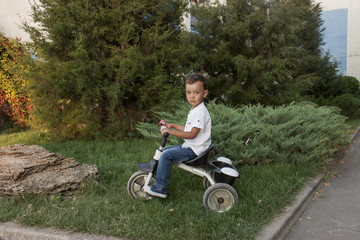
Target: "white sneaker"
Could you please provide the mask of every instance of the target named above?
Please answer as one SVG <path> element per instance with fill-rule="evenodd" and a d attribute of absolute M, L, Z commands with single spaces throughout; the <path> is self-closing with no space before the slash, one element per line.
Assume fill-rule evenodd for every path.
<path fill-rule="evenodd" d="M 165 198 L 168 196 L 165 194 L 156 192 L 151 190 L 151 186 L 144 186 L 143 189 L 143 191 L 147 193 L 152 196 L 163 198 Z"/>

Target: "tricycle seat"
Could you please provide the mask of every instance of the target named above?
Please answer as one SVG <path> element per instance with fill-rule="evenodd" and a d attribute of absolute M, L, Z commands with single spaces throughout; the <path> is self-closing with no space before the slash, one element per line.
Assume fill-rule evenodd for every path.
<path fill-rule="evenodd" d="M 209 153 L 216 147 L 212 144 L 211 144 L 208 149 L 204 151 L 204 152 L 197 157 L 193 159 L 183 162 L 183 164 L 190 166 L 199 166 L 206 165 L 208 159 Z"/>

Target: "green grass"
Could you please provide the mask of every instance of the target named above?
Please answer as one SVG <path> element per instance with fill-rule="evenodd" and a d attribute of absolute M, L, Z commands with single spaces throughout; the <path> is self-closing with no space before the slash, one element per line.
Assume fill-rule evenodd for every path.
<path fill-rule="evenodd" d="M 43 143 L 50 142 L 52 139 L 50 135 L 41 130 L 33 130 L 15 129 L 17 130 L 11 129 L 5 129 L 7 130 L 0 131 L 0 147 L 8 145 L 19 144 L 26 144 L 30 145 L 33 144 L 40 145 Z"/>
<path fill-rule="evenodd" d="M 360 119 L 350 119 L 352 120 L 347 120 L 346 122 L 349 127 L 351 132 L 355 131 L 360 125 Z"/>
<path fill-rule="evenodd" d="M 120 142 L 82 141 L 78 140 L 74 141 L 55 142 L 44 133 L 39 131 L 27 131 L 7 134 L 0 134 L 0 146 L 17 143 L 38 144 L 53 152 L 59 153 L 66 157 L 73 157 L 80 163 L 97 164 L 100 174 L 98 180 L 89 183 L 81 190 L 70 195 L 49 195 L 4 196 L 0 197 L 0 222 L 11 221 L 26 225 L 33 225 L 45 227 L 55 227 L 67 230 L 108 235 L 133 239 L 253 239 L 257 233 L 289 204 L 297 192 L 310 177 L 317 173 L 320 168 L 309 165 L 279 164 L 268 165 L 262 164 L 250 166 L 237 167 L 241 177 L 236 180 L 234 186 L 239 196 L 239 205 L 231 211 L 223 214 L 208 211 L 203 207 L 202 200 L 204 191 L 201 178 L 177 168 L 173 168 L 168 199 L 134 200 L 128 196 L 126 187 L 129 178 L 136 170 L 136 162 L 146 162 L 150 160 L 158 143 L 142 139 L 133 139 Z"/>

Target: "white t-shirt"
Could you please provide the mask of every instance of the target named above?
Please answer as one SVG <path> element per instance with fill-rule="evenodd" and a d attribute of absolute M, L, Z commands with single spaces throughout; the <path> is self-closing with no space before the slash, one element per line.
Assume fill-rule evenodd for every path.
<path fill-rule="evenodd" d="M 191 132 L 191 129 L 194 127 L 201 129 L 197 136 L 193 139 L 184 139 L 183 148 L 191 148 L 194 152 L 198 156 L 206 150 L 211 144 L 211 118 L 209 113 L 203 102 L 193 109 L 191 109 L 187 117 L 187 120 L 185 125 L 184 132 Z"/>

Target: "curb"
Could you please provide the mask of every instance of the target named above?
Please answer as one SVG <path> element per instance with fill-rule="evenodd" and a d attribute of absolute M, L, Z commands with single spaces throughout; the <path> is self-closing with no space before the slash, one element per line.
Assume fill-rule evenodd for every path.
<path fill-rule="evenodd" d="M 303 189 L 298 193 L 293 203 L 289 206 L 285 207 L 284 212 L 274 219 L 269 225 L 265 226 L 255 239 L 256 240 L 281 240 L 285 238 L 293 226 L 300 217 L 306 208 L 310 203 L 314 193 L 316 192 L 319 187 L 323 182 L 324 172 L 307 183 Z M 350 136 L 350 143 L 354 141 L 357 136 L 360 132 L 360 125 L 355 132 Z M 336 155 L 335 159 L 340 157 L 345 153 L 340 153 Z"/>
<path fill-rule="evenodd" d="M 93 235 L 78 233 L 71 233 L 66 231 L 58 230 L 54 228 L 27 227 L 10 222 L 0 223 L 0 240 L 122 240 L 122 239 L 111 237 Z"/>
<path fill-rule="evenodd" d="M 286 207 L 284 213 L 279 216 L 273 220 L 270 224 L 266 226 L 256 238 L 256 240 L 279 240 L 284 238 L 288 233 L 292 227 L 299 218 L 311 201 L 313 194 L 318 188 L 323 181 L 322 179 L 322 175 L 318 175 L 314 180 L 308 182 L 305 186 L 296 197 L 294 201 L 290 206 Z"/>

